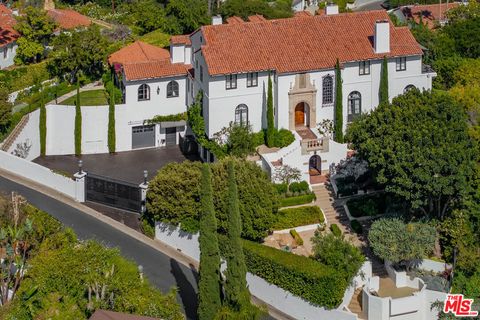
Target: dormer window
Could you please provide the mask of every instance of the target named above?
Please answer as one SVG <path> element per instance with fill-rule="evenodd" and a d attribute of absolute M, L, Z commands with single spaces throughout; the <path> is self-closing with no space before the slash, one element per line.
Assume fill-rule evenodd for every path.
<path fill-rule="evenodd" d="M 235 74 L 229 74 L 231 75 L 226 75 L 226 89 L 228 90 L 232 89 L 236 89 L 237 87 L 237 75 Z"/>
<path fill-rule="evenodd" d="M 359 64 L 359 75 L 369 75 L 370 73 L 370 61 L 360 61 Z"/>

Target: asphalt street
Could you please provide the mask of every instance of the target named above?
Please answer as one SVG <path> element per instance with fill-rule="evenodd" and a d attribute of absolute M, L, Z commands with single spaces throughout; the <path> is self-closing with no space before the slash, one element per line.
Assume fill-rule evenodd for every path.
<path fill-rule="evenodd" d="M 47 212 L 75 231 L 80 239 L 95 239 L 110 247 L 115 247 L 119 248 L 123 256 L 130 259 L 143 266 L 144 273 L 153 285 L 166 293 L 173 287 L 178 287 L 177 299 L 183 308 L 188 319 L 195 319 L 197 300 L 196 294 L 197 290 L 196 274 L 193 269 L 181 264 L 168 256 L 106 224 L 83 212 L 39 192 L 4 178 L 0 176 L 0 192 L 8 193 L 15 191 L 22 195 L 33 205 L 42 210 Z"/>

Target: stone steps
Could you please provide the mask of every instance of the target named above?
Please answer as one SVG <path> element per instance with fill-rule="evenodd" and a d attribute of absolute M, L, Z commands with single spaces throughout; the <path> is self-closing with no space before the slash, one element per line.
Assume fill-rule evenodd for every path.
<path fill-rule="evenodd" d="M 365 319 L 365 318 L 361 304 L 362 296 L 362 288 L 358 288 L 360 289 L 356 289 L 348 306 L 348 309 L 353 313 L 357 314 L 359 320 L 360 319 Z"/>
<path fill-rule="evenodd" d="M 5 140 L 1 147 L 1 150 L 7 152 L 13 144 L 20 134 L 28 122 L 29 118 L 29 114 L 25 114 L 17 125 Z"/>

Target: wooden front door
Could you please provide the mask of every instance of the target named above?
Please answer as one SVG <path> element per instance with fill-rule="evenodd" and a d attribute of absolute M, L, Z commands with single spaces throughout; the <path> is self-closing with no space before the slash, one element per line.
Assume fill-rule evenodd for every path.
<path fill-rule="evenodd" d="M 295 111 L 295 124 L 296 126 L 301 125 L 301 126 L 305 124 L 305 120 L 304 122 L 305 116 L 304 103 L 300 103 L 296 106 Z"/>

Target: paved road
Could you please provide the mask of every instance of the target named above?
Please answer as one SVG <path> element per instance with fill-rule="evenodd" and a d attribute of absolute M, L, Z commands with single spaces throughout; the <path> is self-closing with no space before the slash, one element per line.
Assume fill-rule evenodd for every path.
<path fill-rule="evenodd" d="M 0 176 L 0 192 L 8 192 L 15 191 L 23 195 L 33 205 L 47 212 L 75 231 L 80 239 L 96 239 L 108 246 L 120 248 L 122 255 L 133 260 L 144 267 L 144 272 L 151 282 L 163 292 L 167 292 L 174 286 L 179 288 L 177 299 L 184 309 L 187 319 L 196 319 L 196 273 L 189 268 L 179 263 L 149 246 L 86 214 L 55 199 L 4 178 Z"/>

